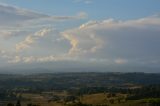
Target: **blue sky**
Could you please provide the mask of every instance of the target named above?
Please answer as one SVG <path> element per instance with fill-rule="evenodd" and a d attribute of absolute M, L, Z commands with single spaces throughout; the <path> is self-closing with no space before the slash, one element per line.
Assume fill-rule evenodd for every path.
<path fill-rule="evenodd" d="M 158 0 L 115 0 L 91 0 L 91 3 L 87 4 L 82 0 L 78 2 L 78 0 L 69 0 L 26 0 L 0 0 L 1 3 L 4 3 L 17 6 L 20 7 L 29 9 L 47 14 L 54 15 L 72 15 L 78 12 L 83 11 L 89 14 L 89 18 L 92 19 L 104 19 L 112 17 L 112 18 L 121 19 L 130 19 L 139 18 L 152 15 L 154 14 L 158 14 L 160 9 L 160 5 L 159 7 L 160 1 Z"/>
<path fill-rule="evenodd" d="M 62 70 L 68 67 L 72 69 L 85 69 L 103 71 L 109 67 L 110 70 L 119 71 L 111 68 L 115 67 L 130 67 L 144 70 L 136 70 L 139 71 L 145 71 L 145 69 L 160 70 L 160 31 L 160 0 L 87 0 L 0 0 L 0 68 L 5 69 L 12 66 L 21 68 L 26 70 L 28 66 L 34 68 L 42 68 L 50 70 Z"/>

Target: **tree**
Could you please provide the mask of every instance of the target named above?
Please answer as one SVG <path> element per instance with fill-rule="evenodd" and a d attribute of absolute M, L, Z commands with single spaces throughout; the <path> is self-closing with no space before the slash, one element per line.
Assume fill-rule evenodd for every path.
<path fill-rule="evenodd" d="M 28 104 L 26 105 L 28 106 L 32 106 L 32 104 L 30 103 Z"/>
<path fill-rule="evenodd" d="M 27 104 L 27 106 L 41 106 L 37 104 L 28 103 L 30 104 Z"/>
<path fill-rule="evenodd" d="M 111 99 L 109 100 L 111 104 L 114 104 L 114 99 Z"/>
<path fill-rule="evenodd" d="M 12 103 L 8 103 L 7 106 L 14 106 L 14 104 Z"/>
<path fill-rule="evenodd" d="M 21 106 L 20 100 L 18 100 L 16 104 L 16 106 Z"/>

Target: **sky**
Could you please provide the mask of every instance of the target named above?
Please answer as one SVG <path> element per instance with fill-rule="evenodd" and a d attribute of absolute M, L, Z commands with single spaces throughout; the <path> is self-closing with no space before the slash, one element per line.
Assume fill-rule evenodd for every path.
<path fill-rule="evenodd" d="M 0 67 L 1 71 L 12 71 L 13 72 L 17 70 L 40 70 L 44 71 L 47 70 L 59 72 L 60 71 L 105 71 L 123 71 L 127 72 L 129 71 L 152 72 L 159 72 L 160 66 L 160 0 L 0 0 Z"/>

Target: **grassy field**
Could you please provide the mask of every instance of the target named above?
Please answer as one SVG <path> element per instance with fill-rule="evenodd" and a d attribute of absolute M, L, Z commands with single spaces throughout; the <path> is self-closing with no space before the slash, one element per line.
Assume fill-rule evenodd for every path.
<path fill-rule="evenodd" d="M 145 100 L 132 100 L 126 101 L 125 99 L 126 95 L 124 94 L 117 94 L 112 97 L 109 97 L 109 94 L 102 93 L 98 93 L 96 94 L 92 94 L 84 95 L 80 97 L 79 96 L 79 100 L 82 104 L 86 104 L 94 106 L 106 106 L 104 105 L 109 106 L 148 106 L 146 105 L 148 104 L 144 103 L 141 102 Z M 22 96 L 24 99 L 25 100 L 21 102 L 22 106 L 27 106 L 27 104 L 32 103 L 32 104 L 36 104 L 40 106 L 69 106 L 71 105 L 66 105 L 69 103 L 54 101 L 48 101 L 48 100 L 47 96 L 46 96 L 39 94 L 22 94 Z M 68 104 L 73 104 L 70 106 L 74 106 L 75 103 L 71 102 Z M 66 95 L 65 93 L 61 93 L 60 95 Z"/>
<path fill-rule="evenodd" d="M 44 92 L 39 94 L 27 93 L 18 94 L 21 98 L 21 106 L 27 106 L 27 104 L 33 104 L 33 106 L 151 106 L 153 105 L 148 105 L 149 102 L 159 102 L 160 100 L 160 98 L 141 99 L 139 100 L 126 100 L 126 99 L 128 95 L 127 94 L 115 93 L 117 94 L 107 93 L 102 93 L 90 94 L 86 94 L 82 96 L 78 96 L 75 101 L 68 101 L 66 102 L 64 98 L 71 95 L 65 91 L 63 92 Z M 55 95 L 61 98 L 58 100 L 54 100 L 50 97 L 56 96 Z M 85 105 L 77 105 L 77 103 L 81 103 Z M 16 101 L 15 101 L 10 102 L 16 104 Z M 6 106 L 8 105 L 3 105 Z M 158 106 L 160 105 L 155 105 Z"/>

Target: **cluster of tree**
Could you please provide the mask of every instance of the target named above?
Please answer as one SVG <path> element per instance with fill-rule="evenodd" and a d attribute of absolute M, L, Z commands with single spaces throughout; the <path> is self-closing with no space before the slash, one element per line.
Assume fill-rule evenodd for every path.
<path fill-rule="evenodd" d="M 68 90 L 69 93 L 70 91 L 70 93 L 75 95 L 79 95 L 82 96 L 80 95 L 90 94 L 103 93 L 108 91 L 108 87 L 82 87 L 84 88 L 80 88 L 75 90 Z"/>
<path fill-rule="evenodd" d="M 9 100 L 17 100 L 17 97 L 15 93 L 10 91 L 4 90 L 0 90 L 0 100 L 4 100 L 2 101 Z"/>
<path fill-rule="evenodd" d="M 158 84 L 160 83 L 160 74 L 156 74 L 136 73 L 54 73 L 52 74 L 47 74 L 27 75 L 1 75 L 0 73 L 0 83 L 1 87 L 0 90 L 5 89 L 9 90 L 13 90 L 14 88 L 14 92 L 35 92 L 39 93 L 43 91 L 60 90 L 68 90 L 73 88 L 90 87 L 98 87 L 102 87 L 119 86 L 123 85 L 126 83 L 143 85 Z M 43 86 L 43 87 L 41 86 L 42 84 Z"/>
<path fill-rule="evenodd" d="M 27 106 L 41 106 L 38 104 L 34 104 L 31 103 L 27 104 Z"/>
<path fill-rule="evenodd" d="M 151 98 L 143 100 L 142 104 L 143 103 L 145 103 L 149 106 L 160 106 L 160 98 Z"/>
<path fill-rule="evenodd" d="M 113 87 L 109 88 L 105 87 L 84 87 L 74 91 L 75 90 L 70 91 L 72 94 L 81 96 L 87 94 L 106 93 L 117 94 L 115 93 L 128 94 L 128 97 L 125 99 L 130 100 L 136 100 L 146 98 L 160 98 L 160 86 L 159 84 L 157 85 L 150 85 L 144 86 L 140 88 L 130 89 L 132 88 L 121 88 Z"/>
<path fill-rule="evenodd" d="M 71 104 L 67 104 L 67 106 L 94 106 L 91 104 L 86 104 L 79 102 L 77 103 Z"/>
<path fill-rule="evenodd" d="M 21 103 L 21 101 L 19 99 L 16 104 L 12 103 L 8 103 L 7 106 L 22 106 Z M 29 103 L 29 104 L 26 105 L 28 106 L 41 106 L 38 104 Z"/>
<path fill-rule="evenodd" d="M 128 90 L 128 93 L 129 95 L 127 99 L 130 100 L 134 100 L 146 98 L 160 98 L 160 85 L 148 85 L 150 86 L 145 86 L 141 88 L 137 89 L 132 89 Z"/>
<path fill-rule="evenodd" d="M 19 99 L 16 104 L 16 105 L 13 104 L 15 103 L 8 103 L 7 106 L 17 106 L 21 106 L 21 103 Z"/>

